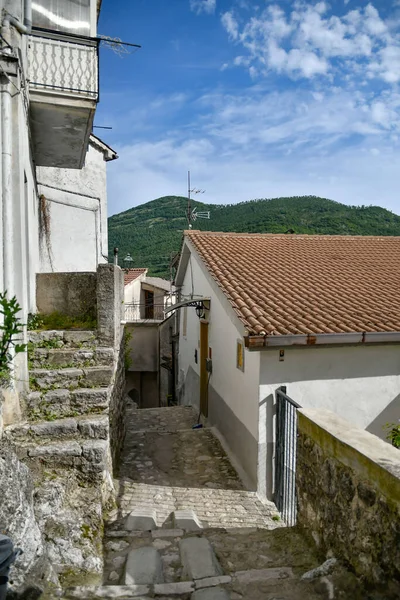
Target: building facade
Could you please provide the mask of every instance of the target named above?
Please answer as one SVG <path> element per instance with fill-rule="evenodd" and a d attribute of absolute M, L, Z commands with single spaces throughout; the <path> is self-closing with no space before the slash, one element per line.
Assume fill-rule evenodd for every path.
<path fill-rule="evenodd" d="M 292 236 L 260 234 L 223 234 L 191 231 L 186 233 L 176 279 L 181 307 L 180 311 L 178 396 L 181 404 L 194 404 L 212 426 L 217 428 L 248 485 L 264 496 L 272 497 L 274 488 L 275 429 L 276 425 L 276 390 L 284 384 L 290 397 L 304 408 L 325 408 L 383 439 L 388 435 L 384 424 L 398 421 L 400 410 L 400 324 L 398 317 L 400 238 L 373 238 L 330 236 Z"/>
<path fill-rule="evenodd" d="M 116 157 L 115 152 L 91 134 L 96 107 L 99 98 L 97 21 L 101 2 L 97 0 L 1 0 L 0 101 L 0 143 L 1 147 L 0 180 L 1 192 L 0 227 L 2 238 L 0 246 L 0 290 L 10 298 L 15 296 L 22 308 L 19 316 L 24 324 L 29 314 L 36 312 L 36 273 L 48 271 L 95 271 L 99 263 L 107 260 L 105 162 Z M 3 419 L 4 423 L 18 421 L 19 410 L 18 393 L 29 386 L 26 354 L 15 357 L 11 389 L 3 390 Z"/>

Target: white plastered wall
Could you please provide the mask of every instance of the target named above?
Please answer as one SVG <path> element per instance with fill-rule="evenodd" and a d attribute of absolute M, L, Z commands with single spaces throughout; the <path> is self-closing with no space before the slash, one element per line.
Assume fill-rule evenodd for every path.
<path fill-rule="evenodd" d="M 243 455 L 246 451 L 245 438 L 249 435 L 257 444 L 258 436 L 258 413 L 259 371 L 260 357 L 258 353 L 245 352 L 245 368 L 244 373 L 236 367 L 236 359 L 237 341 L 242 339 L 245 331 L 229 303 L 198 257 L 192 247 L 191 262 L 187 266 L 181 291 L 182 296 L 188 297 L 192 294 L 211 298 L 211 306 L 209 314 L 209 346 L 212 350 L 213 371 L 210 380 L 210 387 L 214 391 L 209 396 L 209 414 L 213 413 L 212 398 L 218 396 L 228 408 L 232 423 L 231 428 L 243 426 L 237 430 L 238 443 L 242 434 L 243 440 Z M 199 401 L 199 369 L 200 353 L 199 340 L 200 324 L 194 308 L 180 309 L 179 374 L 179 384 L 183 392 L 181 403 L 198 406 Z M 229 442 L 229 448 L 245 470 L 244 457 L 237 456 L 241 449 L 235 450 Z M 223 430 L 223 423 L 218 428 L 223 437 L 228 437 L 228 432 Z M 194 356 L 196 348 L 198 353 L 198 363 L 196 364 Z M 186 320 L 186 337 L 183 333 Z M 183 315 L 186 310 L 187 318 Z"/>
<path fill-rule="evenodd" d="M 106 163 L 103 152 L 89 143 L 85 164 L 82 170 L 41 167 L 37 169 L 39 192 L 45 197 L 49 207 L 50 225 L 50 239 L 41 244 L 41 272 L 95 271 L 99 263 L 107 262 L 108 249 L 107 218 Z"/>
<path fill-rule="evenodd" d="M 305 408 L 325 408 L 345 418 L 356 426 L 367 430 L 385 440 L 384 424 L 391 420 L 399 419 L 400 413 L 400 345 L 382 345 L 369 346 L 349 346 L 317 348 L 286 348 L 284 360 L 279 362 L 279 349 L 261 352 L 260 398 L 265 398 L 274 393 L 277 387 L 286 384 L 288 396 Z"/>

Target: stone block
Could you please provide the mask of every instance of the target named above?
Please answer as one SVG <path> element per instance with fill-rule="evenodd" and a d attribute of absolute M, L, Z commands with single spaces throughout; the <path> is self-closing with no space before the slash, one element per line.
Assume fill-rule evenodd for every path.
<path fill-rule="evenodd" d="M 153 530 L 157 528 L 156 511 L 148 507 L 138 507 L 130 513 L 126 519 L 125 528 L 129 531 L 148 531 Z"/>
<path fill-rule="evenodd" d="M 78 429 L 80 433 L 83 437 L 95 439 L 108 439 L 109 427 L 109 423 L 108 416 L 106 415 L 101 417 L 95 418 L 86 418 L 78 420 Z"/>
<path fill-rule="evenodd" d="M 33 435 L 38 436 L 44 437 L 45 436 L 50 437 L 71 436 L 77 434 L 77 423 L 76 419 L 67 418 L 53 421 L 48 421 L 33 425 L 30 427 L 30 431 Z"/>
<path fill-rule="evenodd" d="M 257 570 L 257 569 L 236 572 L 234 576 L 240 583 L 248 584 L 257 581 L 279 580 L 293 578 L 294 576 L 292 569 L 288 567 L 282 567 L 278 568 L 261 569 Z"/>
<path fill-rule="evenodd" d="M 146 547 L 138 548 L 129 552 L 126 563 L 125 570 L 124 581 L 125 585 L 138 584 L 150 584 L 163 583 L 164 579 L 161 558 L 159 552 L 154 548 L 150 546 Z"/>
<path fill-rule="evenodd" d="M 52 390 L 45 393 L 42 397 L 45 402 L 49 404 L 65 404 L 69 402 L 70 394 L 69 390 L 63 389 L 58 389 L 56 390 Z"/>
<path fill-rule="evenodd" d="M 95 359 L 97 364 L 102 365 L 109 365 L 109 366 L 113 365 L 114 361 L 114 350 L 111 348 L 102 347 L 98 347 L 95 352 Z"/>
<path fill-rule="evenodd" d="M 152 531 L 152 535 L 153 539 L 162 538 L 172 538 L 181 537 L 184 535 L 184 531 L 180 529 L 157 529 L 159 530 Z"/>
<path fill-rule="evenodd" d="M 194 531 L 202 529 L 202 525 L 194 511 L 190 509 L 186 509 L 184 510 L 178 510 L 174 512 L 173 519 L 174 527 L 177 529 L 182 529 L 188 531 Z"/>
<path fill-rule="evenodd" d="M 70 588 L 65 591 L 65 598 L 69 599 L 78 598 L 80 599 L 85 598 L 94 598 L 92 599 L 101 598 L 109 599 L 120 598 L 140 598 L 143 600 L 148 600 L 144 596 L 149 593 L 149 587 L 145 585 L 130 585 L 128 586 L 83 586 Z"/>
<path fill-rule="evenodd" d="M 72 350 L 66 349 L 68 350 L 62 349 L 49 349 L 47 357 L 45 362 L 49 365 L 59 368 L 74 363 L 74 356 L 75 352 Z"/>
<path fill-rule="evenodd" d="M 108 447 L 108 442 L 104 440 L 90 440 L 86 441 L 83 441 L 81 445 L 82 449 L 82 455 L 88 462 L 101 465 L 106 464 L 107 453 Z"/>
<path fill-rule="evenodd" d="M 218 588 L 214 587 L 196 591 L 191 597 L 191 600 L 230 600 L 230 596 L 228 592 L 222 588 Z"/>
<path fill-rule="evenodd" d="M 200 589 L 204 588 L 213 587 L 230 583 L 232 578 L 230 577 L 232 576 L 224 575 L 220 575 L 222 576 L 214 577 L 210 577 L 203 579 L 200 580 L 196 580 L 195 585 L 196 585 L 196 589 Z"/>
<path fill-rule="evenodd" d="M 113 373 L 113 368 L 104 366 L 100 366 L 98 367 L 91 367 L 84 369 L 84 377 L 85 381 L 88 385 L 92 385 L 102 387 L 106 387 L 110 385 L 112 379 Z"/>
<path fill-rule="evenodd" d="M 77 442 L 71 441 L 57 443 L 32 447 L 28 451 L 28 456 L 31 457 L 77 457 L 82 455 L 82 448 Z"/>
<path fill-rule="evenodd" d="M 71 406 L 79 408 L 108 408 L 108 396 L 107 389 L 78 388 L 78 389 L 71 391 Z"/>
<path fill-rule="evenodd" d="M 84 343 L 93 342 L 95 339 L 95 335 L 93 331 L 88 330 L 84 331 L 64 331 L 63 338 L 65 342 L 71 345 L 79 345 Z"/>
<path fill-rule="evenodd" d="M 194 591 L 194 583 L 190 581 L 186 582 L 180 582 L 172 583 L 156 584 L 154 587 L 154 594 L 157 596 L 169 596 L 184 595 L 190 593 Z"/>
<path fill-rule="evenodd" d="M 204 538 L 193 538 L 182 539 L 179 544 L 180 548 L 181 559 L 183 567 L 183 577 L 190 579 L 202 579 L 222 575 L 222 569 L 216 557 L 213 549 L 209 541 Z"/>

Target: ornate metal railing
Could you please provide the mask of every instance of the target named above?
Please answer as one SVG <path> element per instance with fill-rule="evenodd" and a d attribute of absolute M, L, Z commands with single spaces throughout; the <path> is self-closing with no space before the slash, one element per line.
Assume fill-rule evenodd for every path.
<path fill-rule="evenodd" d="M 147 320 L 152 320 L 161 321 L 165 319 L 164 304 L 155 304 L 133 303 L 125 303 L 125 321 L 132 322 L 142 321 Z"/>
<path fill-rule="evenodd" d="M 87 38 L 82 38 L 54 33 L 42 33 L 29 36 L 28 65 L 28 74 L 30 89 L 37 91 L 51 91 L 61 93 L 66 93 L 88 99 L 97 100 L 99 95 L 98 72 L 98 40 Z"/>

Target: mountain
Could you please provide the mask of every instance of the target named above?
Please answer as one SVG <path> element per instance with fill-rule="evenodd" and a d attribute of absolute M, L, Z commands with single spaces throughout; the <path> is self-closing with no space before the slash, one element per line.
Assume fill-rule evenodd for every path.
<path fill-rule="evenodd" d="M 312 196 L 252 200 L 237 204 L 220 205 L 208 204 L 192 201 L 192 208 L 197 207 L 197 211 L 211 211 L 211 220 L 197 219 L 193 225 L 193 229 L 220 231 L 281 233 L 291 229 L 296 233 L 317 234 L 366 235 L 383 235 L 387 236 L 400 235 L 400 217 L 383 208 L 375 206 L 347 206 L 331 200 Z M 187 198 L 175 196 L 166 196 L 135 207 L 109 218 L 109 256 L 113 257 L 113 247 L 119 247 L 119 261 L 122 266 L 149 267 L 149 274 L 169 278 L 171 257 L 180 251 L 183 232 L 187 227 L 186 213 L 187 205 Z M 122 260 L 130 252 L 134 262 L 129 266 Z"/>

